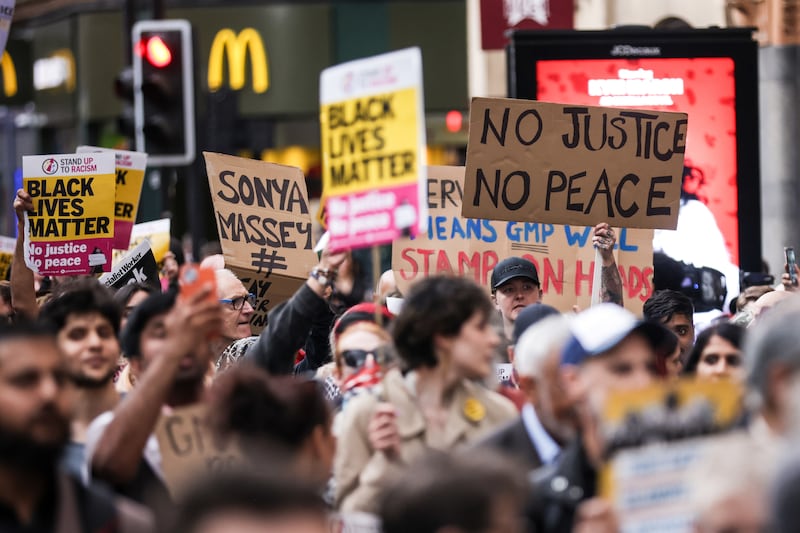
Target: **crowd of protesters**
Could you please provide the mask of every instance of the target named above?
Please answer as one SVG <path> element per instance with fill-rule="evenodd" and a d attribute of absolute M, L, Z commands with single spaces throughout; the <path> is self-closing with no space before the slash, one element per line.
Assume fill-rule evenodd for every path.
<path fill-rule="evenodd" d="M 385 306 L 386 297 L 399 297 L 391 272 L 384 273 L 374 291 L 350 252 L 321 250 L 318 264 L 293 296 L 270 312 L 267 327 L 256 336 L 249 329 L 255 299 L 219 256 L 208 257 L 216 282 L 187 295 L 177 282 L 182 255 L 176 248 L 165 260 L 161 290 L 134 282 L 114 292 L 93 277 L 39 281 L 16 255 L 10 283 L 0 284 L 0 464 L 0 531 L 324 532 L 329 531 L 439 532 L 618 531 L 627 517 L 600 488 L 601 471 L 612 453 L 601 424 L 609 396 L 693 377 L 704 383 L 730 382 L 743 391 L 742 414 L 719 438 L 715 450 L 691 474 L 693 525 L 696 531 L 792 531 L 800 528 L 793 496 L 800 491 L 800 458 L 792 453 L 800 427 L 800 304 L 788 274 L 777 287 L 746 288 L 737 301 L 737 313 L 720 317 L 700 332 L 695 327 L 693 300 L 679 290 L 656 290 L 638 317 L 622 307 L 622 285 L 612 251 L 616 235 L 606 223 L 594 227 L 594 243 L 602 257 L 601 303 L 584 310 L 560 311 L 548 305 L 535 265 L 523 258 L 506 258 L 495 267 L 487 288 L 456 276 L 431 276 L 413 284 L 394 313 Z M 194 480 L 185 492 L 173 493 L 156 431 L 160 419 L 186 406 L 204 406 L 204 426 L 217 444 L 236 443 L 238 460 L 223 472 L 189 471 Z M 20 190 L 14 204 L 23 234 L 23 213 L 31 207 L 28 195 Z M 496 366 L 513 364 L 511 379 L 498 381 Z"/>

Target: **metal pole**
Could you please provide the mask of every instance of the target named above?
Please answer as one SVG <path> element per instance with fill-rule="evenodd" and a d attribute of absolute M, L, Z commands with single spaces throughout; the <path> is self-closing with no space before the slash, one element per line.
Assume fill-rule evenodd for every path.
<path fill-rule="evenodd" d="M 164 4 L 163 0 L 153 0 L 153 20 L 160 20 L 165 18 Z"/>
<path fill-rule="evenodd" d="M 123 13 L 123 56 L 123 65 L 128 66 L 132 65 L 132 56 L 133 52 L 132 37 L 132 27 L 135 21 L 135 13 L 136 9 L 135 0 L 124 0 Z"/>

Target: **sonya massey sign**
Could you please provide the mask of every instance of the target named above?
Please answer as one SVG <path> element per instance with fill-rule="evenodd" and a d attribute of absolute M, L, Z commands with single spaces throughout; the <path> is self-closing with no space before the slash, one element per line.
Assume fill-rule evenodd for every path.
<path fill-rule="evenodd" d="M 233 270 L 244 284 L 246 289 L 257 296 L 255 312 L 251 320 L 251 328 L 255 334 L 266 325 L 268 311 L 291 296 L 302 284 L 317 261 L 312 242 L 312 225 L 303 173 L 296 168 L 226 155 L 204 152 L 215 217 L 226 265 Z"/>
<path fill-rule="evenodd" d="M 499 261 L 510 256 L 526 257 L 536 265 L 544 294 L 544 302 L 566 312 L 576 305 L 585 308 L 590 305 L 595 253 L 592 246 L 592 227 L 523 222 L 505 222 L 482 219 L 468 219 L 460 217 L 462 198 L 464 194 L 464 167 L 428 167 L 428 206 L 430 215 L 427 236 L 395 241 L 393 248 L 393 267 L 400 290 L 405 292 L 412 283 L 428 275 L 445 272 L 471 277 L 488 290 L 492 270 Z M 619 237 L 615 253 L 623 284 L 624 306 L 635 313 L 640 314 L 643 303 L 652 293 L 652 230 L 622 228 L 617 231 Z"/>
<path fill-rule="evenodd" d="M 548 223 L 592 225 L 605 221 L 614 226 L 631 228 L 676 229 L 686 137 L 687 117 L 685 113 L 660 112 L 557 104 L 524 100 L 474 98 L 471 105 L 463 215 L 469 217 Z"/>

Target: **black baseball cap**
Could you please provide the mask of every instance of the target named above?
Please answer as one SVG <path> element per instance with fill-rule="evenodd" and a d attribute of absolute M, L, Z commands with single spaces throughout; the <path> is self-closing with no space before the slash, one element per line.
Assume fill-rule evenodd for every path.
<path fill-rule="evenodd" d="M 540 285 L 537 271 L 534 264 L 530 261 L 519 257 L 510 257 L 499 262 L 493 270 L 491 278 L 491 288 L 493 292 L 500 286 L 515 278 L 525 278 L 533 281 L 536 285 Z"/>

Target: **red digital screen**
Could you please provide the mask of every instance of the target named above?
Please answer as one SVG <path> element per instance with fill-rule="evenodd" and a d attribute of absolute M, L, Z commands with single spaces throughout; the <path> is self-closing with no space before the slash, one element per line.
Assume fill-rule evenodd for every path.
<path fill-rule="evenodd" d="M 727 252 L 728 264 L 739 265 L 739 252 L 735 92 L 734 61 L 730 58 L 648 58 L 644 59 L 610 59 L 542 60 L 536 61 L 537 100 L 586 105 L 686 112 L 688 116 L 683 195 L 678 232 L 657 232 L 654 245 L 675 259 L 717 269 L 728 275 L 730 289 L 732 268 L 725 268 L 719 254 Z M 734 282 L 738 288 L 738 272 Z"/>

